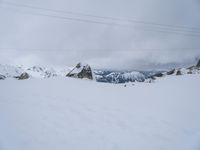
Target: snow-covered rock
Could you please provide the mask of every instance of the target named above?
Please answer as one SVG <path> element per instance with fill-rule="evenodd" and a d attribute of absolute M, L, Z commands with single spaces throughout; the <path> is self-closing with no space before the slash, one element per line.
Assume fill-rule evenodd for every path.
<path fill-rule="evenodd" d="M 8 65 L 1 65 L 0 63 L 0 74 L 1 76 L 5 76 L 5 78 L 18 78 L 23 76 L 23 79 L 25 76 L 25 78 L 30 77 L 37 78 L 47 78 L 54 77 L 58 75 L 56 71 L 54 69 L 48 68 L 43 67 L 35 66 L 28 68 L 14 66 Z M 29 75 L 29 77 L 28 76 L 26 75 Z M 60 75 L 61 77 L 61 74 Z"/>
<path fill-rule="evenodd" d="M 32 66 L 34 67 L 29 68 L 26 70 L 28 74 L 29 73 L 32 77 L 41 78 L 48 78 L 57 76 L 57 74 L 55 70 L 51 68 L 42 67 L 36 66 Z"/>
<path fill-rule="evenodd" d="M 66 75 L 67 77 L 71 77 L 83 79 L 84 78 L 88 79 L 93 80 L 93 75 L 91 67 L 87 64 L 79 63 L 78 63 L 75 68 L 74 68 Z"/>
<path fill-rule="evenodd" d="M 0 75 L 7 77 L 5 78 L 19 76 L 25 71 L 20 67 L 19 67 L 8 65 L 1 65 L 0 63 Z"/>
<path fill-rule="evenodd" d="M 4 75 L 0 75 L 0 80 L 4 80 L 6 77 Z"/>
<path fill-rule="evenodd" d="M 14 77 L 19 80 L 24 80 L 30 78 L 30 75 L 27 73 L 25 72 L 23 73 L 19 76 Z"/>
<path fill-rule="evenodd" d="M 166 75 L 171 75 L 175 74 L 176 70 L 177 69 L 173 69 L 171 70 L 166 72 Z"/>

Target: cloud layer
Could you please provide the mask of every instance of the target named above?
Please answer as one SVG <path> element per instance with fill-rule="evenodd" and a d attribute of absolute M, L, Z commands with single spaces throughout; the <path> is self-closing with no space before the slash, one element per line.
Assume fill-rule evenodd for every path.
<path fill-rule="evenodd" d="M 92 17 L 48 11 L 10 5 L 6 5 L 6 1 L 0 1 L 0 16 L 1 20 L 0 37 L 0 63 L 5 63 L 29 65 L 69 66 L 81 61 L 89 63 L 95 68 L 122 69 L 145 69 L 164 68 L 173 66 L 186 65 L 194 63 L 196 59 L 200 57 L 200 25 L 200 0 L 170 0 L 166 1 L 162 0 L 116 0 L 100 0 L 84 0 L 86 1 L 78 0 L 74 1 L 70 0 L 60 0 L 56 1 L 50 0 L 46 0 L 42 1 L 38 0 L 33 1 L 17 0 L 12 0 L 13 3 L 50 9 L 77 12 L 99 16 L 104 16 L 118 18 L 123 18 L 123 20 L 113 20 L 109 19 Z M 123 21 L 133 19 L 137 21 L 141 21 L 158 23 L 176 26 L 182 26 L 175 28 L 151 25 L 150 24 L 132 23 Z M 79 21 L 69 20 L 65 18 L 72 18 L 96 21 L 109 24 L 88 23 Z M 186 28 L 181 28 L 183 26 Z M 195 29 L 190 28 L 195 27 Z"/>

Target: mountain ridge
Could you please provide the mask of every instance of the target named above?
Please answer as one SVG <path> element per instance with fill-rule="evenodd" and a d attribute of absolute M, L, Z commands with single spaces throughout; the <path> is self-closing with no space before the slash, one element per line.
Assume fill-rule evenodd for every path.
<path fill-rule="evenodd" d="M 43 67 L 39 66 L 35 66 L 27 68 L 20 66 L 4 65 L 0 64 L 0 80 L 4 80 L 7 78 L 14 78 L 24 80 L 22 79 L 35 78 L 39 78 L 41 79 L 57 77 L 73 77 L 83 79 L 83 78 L 87 78 L 91 80 L 96 80 L 97 82 L 112 83 L 116 84 L 132 82 L 148 82 L 150 83 L 159 78 L 170 75 L 174 75 L 195 74 L 200 74 L 200 59 L 197 64 L 189 67 L 183 68 L 176 68 L 166 71 L 115 71 L 107 70 L 93 69 L 87 64 L 79 63 L 72 69 L 69 67 L 57 70 L 53 68 Z"/>

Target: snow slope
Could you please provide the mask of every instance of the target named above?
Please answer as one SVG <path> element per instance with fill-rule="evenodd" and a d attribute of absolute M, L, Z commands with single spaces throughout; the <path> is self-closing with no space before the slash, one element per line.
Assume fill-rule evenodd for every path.
<path fill-rule="evenodd" d="M 21 75 L 24 71 L 23 70 L 21 67 L 12 66 L 10 65 L 1 65 L 0 63 L 0 75 L 2 75 L 6 77 L 12 77 Z"/>
<path fill-rule="evenodd" d="M 33 79 L 20 81 L 12 79 L 4 80 L 0 82 L 0 150 L 200 150 L 200 97 L 199 93 L 200 85 L 200 75 L 184 75 L 182 76 L 169 76 L 152 84 L 144 83 L 137 83 L 137 87 L 130 84 L 126 87 L 121 84 L 107 84 L 69 78 L 60 77 L 43 80 L 31 78 Z"/>

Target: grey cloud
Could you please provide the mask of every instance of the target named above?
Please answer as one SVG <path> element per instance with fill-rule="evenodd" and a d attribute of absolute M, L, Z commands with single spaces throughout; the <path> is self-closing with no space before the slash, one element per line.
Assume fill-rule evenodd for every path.
<path fill-rule="evenodd" d="M 100 19 L 67 14 L 50 12 L 39 10 L 9 6 L 5 5 L 0 0 L 0 17 L 2 21 L 0 31 L 0 63 L 6 63 L 32 65 L 36 64 L 40 65 L 63 66 L 67 66 L 72 65 L 80 61 L 88 62 L 95 68 L 122 69 L 128 69 L 165 68 L 174 65 L 174 66 L 187 65 L 194 63 L 195 59 L 200 56 L 200 49 L 192 49 L 195 48 L 200 48 L 199 40 L 200 36 L 188 36 L 181 34 L 172 34 L 153 31 L 162 29 L 154 26 L 142 24 L 135 24 L 130 27 L 123 27 L 111 25 L 104 25 L 80 22 L 34 15 L 31 13 L 39 13 L 51 15 L 56 15 L 66 17 L 75 17 L 83 19 L 91 19 L 97 21 L 107 21 L 104 19 Z M 110 16 L 120 18 L 132 18 L 136 20 L 142 20 L 148 22 L 153 22 L 192 27 L 200 27 L 200 5 L 198 0 L 147 0 L 109 0 L 87 0 L 83 1 L 79 0 L 74 1 L 70 0 L 60 0 L 56 1 L 50 0 L 38 1 L 12 0 L 12 2 L 54 9 L 86 13 L 103 16 Z M 114 23 L 119 23 L 119 21 L 110 21 Z"/>

